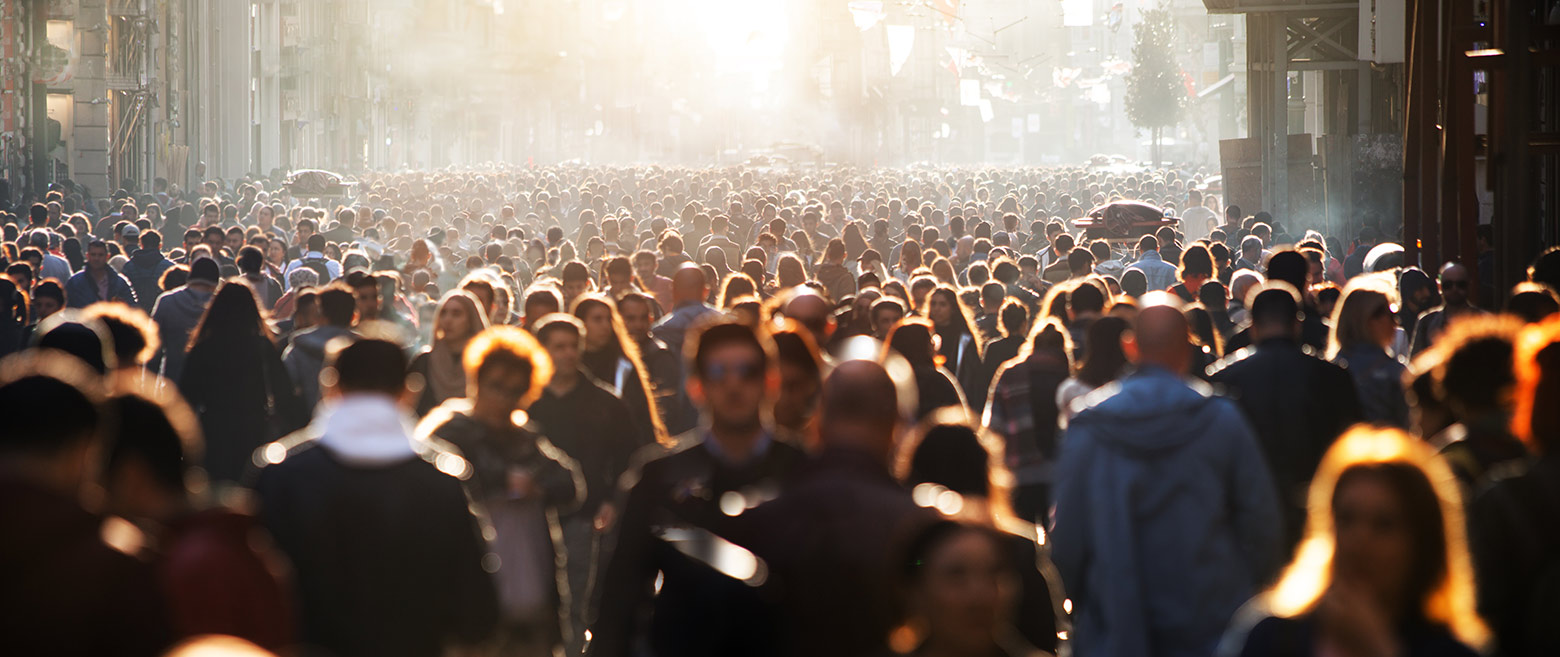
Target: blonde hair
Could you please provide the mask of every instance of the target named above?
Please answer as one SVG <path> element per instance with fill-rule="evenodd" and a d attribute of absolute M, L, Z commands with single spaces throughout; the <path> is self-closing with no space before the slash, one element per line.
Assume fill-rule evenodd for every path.
<path fill-rule="evenodd" d="M 1307 531 L 1295 557 L 1275 586 L 1265 596 L 1273 615 L 1288 618 L 1312 612 L 1332 583 L 1332 567 L 1336 546 L 1333 504 L 1340 478 L 1354 469 L 1385 466 L 1411 469 L 1422 476 L 1437 500 L 1444 559 L 1443 563 L 1435 564 L 1424 594 L 1413 611 L 1427 620 L 1444 626 L 1460 641 L 1477 650 L 1487 642 L 1490 632 L 1476 612 L 1473 572 L 1465 538 L 1465 526 L 1457 483 L 1448 465 L 1425 443 L 1415 440 L 1400 429 L 1358 425 L 1341 436 L 1323 457 L 1309 490 Z M 1431 549 L 1435 546 L 1416 545 L 1416 549 Z"/>
<path fill-rule="evenodd" d="M 526 393 L 519 401 L 518 407 L 524 409 L 539 398 L 553 375 L 553 365 L 548 353 L 529 332 L 514 326 L 499 325 L 482 330 L 467 345 L 462 356 L 463 365 L 468 378 L 468 391 L 475 392 L 480 369 L 491 359 L 497 364 L 510 363 L 520 367 L 525 361 L 530 364 L 530 381 Z"/>
<path fill-rule="evenodd" d="M 1374 344 L 1374 338 L 1370 334 L 1369 323 L 1383 307 L 1391 312 L 1396 301 L 1392 287 L 1376 276 L 1360 276 L 1350 281 L 1344 290 L 1333 312 L 1326 356 L 1330 360 L 1336 358 L 1340 352 L 1357 344 Z"/>

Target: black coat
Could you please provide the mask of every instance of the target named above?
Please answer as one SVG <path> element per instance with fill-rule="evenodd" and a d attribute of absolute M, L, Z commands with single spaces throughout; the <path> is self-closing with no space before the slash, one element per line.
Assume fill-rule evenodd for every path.
<path fill-rule="evenodd" d="M 1289 339 L 1272 339 L 1232 354 L 1207 369 L 1211 381 L 1236 400 L 1256 433 L 1271 470 L 1285 512 L 1287 547 L 1297 544 L 1303 527 L 1309 483 L 1326 451 L 1343 431 L 1362 418 L 1352 378 L 1344 369 L 1315 356 L 1314 352 Z"/>
<path fill-rule="evenodd" d="M 586 482 L 586 499 L 577 512 L 594 515 L 603 503 L 611 500 L 619 478 L 627 467 L 633 454 L 645 444 L 645 437 L 631 420 L 630 409 L 599 381 L 582 371 L 580 380 L 573 389 L 561 396 L 548 388 L 529 409 L 530 417 L 540 432 L 578 464 Z"/>
<path fill-rule="evenodd" d="M 436 657 L 450 644 L 476 644 L 490 635 L 499 617 L 493 576 L 483 568 L 488 550 L 461 481 L 436 467 L 445 451 L 424 442 L 423 453 L 380 466 L 351 465 L 317 442 L 304 436 L 294 440 L 284 459 L 260 470 L 255 487 L 260 503 L 260 518 L 292 564 L 296 578 L 301 636 L 305 643 L 334 655 Z"/>
<path fill-rule="evenodd" d="M 718 535 L 751 551 L 768 566 L 767 590 L 776 598 L 783 619 L 781 652 L 812 657 L 852 657 L 885 651 L 887 634 L 903 615 L 902 602 L 896 585 L 904 543 L 935 521 L 937 513 L 917 505 L 880 462 L 865 453 L 836 449 L 827 450 L 800 467 L 780 497 L 732 518 L 717 514 L 705 519 Z M 681 505 L 678 510 L 704 510 L 696 505 Z"/>
<path fill-rule="evenodd" d="M 796 446 L 773 440 L 766 453 L 751 463 L 733 467 L 722 462 L 702 442 L 708 438 L 689 436 L 689 446 L 649 461 L 638 469 L 624 506 L 615 551 L 602 579 L 601 602 L 593 632 L 592 656 L 630 656 L 639 636 L 647 636 L 652 654 L 685 657 L 775 654 L 774 610 L 748 586 L 690 558 L 662 539 L 661 528 L 688 525 L 670 511 L 676 497 L 692 484 L 708 492 L 699 496 L 700 504 L 715 505 L 726 492 L 758 492 L 773 488 L 806 457 Z M 664 578 L 658 594 L 653 589 L 658 571 Z M 646 451 L 663 455 L 662 448 L 650 447 Z"/>
<path fill-rule="evenodd" d="M 250 466 L 251 455 L 259 447 L 300 428 L 308 422 L 308 411 L 298 396 L 276 348 L 268 339 L 256 335 L 231 339 L 215 337 L 190 349 L 184 360 L 183 371 L 178 382 L 180 391 L 199 417 L 205 440 L 205 464 L 208 475 L 213 482 L 237 482 Z"/>

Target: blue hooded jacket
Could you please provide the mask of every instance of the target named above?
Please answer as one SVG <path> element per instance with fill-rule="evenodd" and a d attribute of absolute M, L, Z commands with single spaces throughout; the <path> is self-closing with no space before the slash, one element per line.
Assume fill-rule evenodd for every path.
<path fill-rule="evenodd" d="M 1074 605 L 1073 652 L 1080 657 L 1206 656 L 1212 654 L 1233 613 L 1275 572 L 1280 559 L 1281 523 L 1275 488 L 1254 434 L 1234 402 L 1214 395 L 1209 388 L 1160 368 L 1147 367 L 1084 398 L 1087 407 L 1071 421 L 1062 449 L 1052 539 L 1053 555 Z"/>

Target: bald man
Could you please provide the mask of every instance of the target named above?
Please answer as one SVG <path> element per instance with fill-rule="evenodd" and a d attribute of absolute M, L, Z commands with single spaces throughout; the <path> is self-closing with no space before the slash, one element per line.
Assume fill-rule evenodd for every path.
<path fill-rule="evenodd" d="M 680 266 L 673 274 L 671 282 L 673 308 L 651 328 L 652 336 L 663 343 L 675 354 L 691 353 L 685 347 L 685 337 L 693 327 L 720 312 L 706 303 L 709 293 L 709 282 L 703 269 L 696 264 L 689 262 Z M 669 401 L 665 421 L 669 432 L 676 435 L 685 432 L 697 425 L 698 414 L 685 390 L 679 389 Z M 687 381 L 686 363 L 679 359 L 681 367 L 679 380 Z"/>
<path fill-rule="evenodd" d="M 889 653 L 886 639 L 900 612 L 894 577 L 900 565 L 894 557 L 900 543 L 936 518 L 934 513 L 915 504 L 906 490 L 897 484 L 888 470 L 902 418 L 896 385 L 880 363 L 867 360 L 848 360 L 836 366 L 823 384 L 818 421 L 818 449 L 812 461 L 777 498 L 733 518 L 715 518 L 715 531 L 734 543 L 747 548 L 767 564 L 783 615 L 784 654 L 831 657 Z"/>
<path fill-rule="evenodd" d="M 1257 591 L 1279 564 L 1280 523 L 1275 488 L 1255 438 L 1237 405 L 1185 376 L 1191 354 L 1187 322 L 1173 305 L 1156 305 L 1151 293 L 1139 315 L 1135 332 L 1136 372 L 1081 399 L 1084 409 L 1070 422 L 1059 465 L 1052 539 L 1053 557 L 1074 603 L 1073 652 L 1081 657 L 1212 655 L 1234 611 Z"/>
<path fill-rule="evenodd" d="M 1411 353 L 1416 356 L 1433 344 L 1442 334 L 1449 323 L 1461 316 L 1487 314 L 1483 310 L 1472 305 L 1470 291 L 1471 280 L 1469 270 L 1463 265 L 1449 261 L 1440 269 L 1438 281 L 1443 303 L 1421 314 L 1415 325 L 1411 345 Z"/>

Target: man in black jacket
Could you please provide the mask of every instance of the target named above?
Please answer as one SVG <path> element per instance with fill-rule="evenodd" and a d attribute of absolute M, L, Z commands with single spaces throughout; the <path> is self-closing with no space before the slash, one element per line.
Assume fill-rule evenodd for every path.
<path fill-rule="evenodd" d="M 1207 369 L 1212 382 L 1236 399 L 1255 430 L 1273 475 L 1285 516 L 1286 550 L 1299 542 L 1304 523 L 1308 486 L 1325 452 L 1341 432 L 1361 418 L 1356 390 L 1350 375 L 1343 368 L 1317 357 L 1316 352 L 1300 343 L 1299 295 L 1293 287 L 1281 282 L 1270 282 L 1252 298 L 1250 331 L 1255 345 L 1233 353 Z"/>
<path fill-rule="evenodd" d="M 438 444 L 412 439 L 406 405 L 406 357 L 398 344 L 368 338 L 330 349 L 326 363 L 337 375 L 313 424 L 285 439 L 259 448 L 254 461 L 265 464 L 255 482 L 261 519 L 291 563 L 296 577 L 301 636 L 306 646 L 339 655 L 438 656 L 450 647 L 475 645 L 491 637 L 499 608 L 492 574 L 499 560 L 489 552 L 479 521 L 472 513 L 462 482 L 473 472 L 469 462 Z"/>
<path fill-rule="evenodd" d="M 917 505 L 887 470 L 899 430 L 912 414 L 896 386 L 895 379 L 909 380 L 909 371 L 892 378 L 883 364 L 860 357 L 837 364 L 824 382 L 818 418 L 818 452 L 792 475 L 781 496 L 732 518 L 721 514 L 704 517 L 718 535 L 750 551 L 768 567 L 766 587 L 781 611 L 781 654 L 829 657 L 888 653 L 887 636 L 904 615 L 896 582 L 895 556 L 909 538 L 936 518 L 935 512 Z M 678 511 L 696 518 L 704 505 L 683 504 Z M 859 351 L 847 342 L 845 353 Z M 891 367 L 909 369 L 901 360 Z"/>
<path fill-rule="evenodd" d="M 587 626 L 600 538 L 614 524 L 616 510 L 610 499 L 634 452 L 643 446 L 631 422 L 628 407 L 611 390 L 580 367 L 584 331 L 583 324 L 571 315 L 555 313 L 542 316 L 535 323 L 534 333 L 553 363 L 553 376 L 541 396 L 530 408 L 530 417 L 544 434 L 578 464 L 586 484 L 586 497 L 580 508 L 562 519 L 563 542 L 567 550 L 567 579 L 571 597 L 570 624 L 573 629 L 565 641 L 570 654 L 578 654 L 584 643 L 582 628 Z"/>
<path fill-rule="evenodd" d="M 739 323 L 723 320 L 699 331 L 690 364 L 690 392 L 703 410 L 708 429 L 696 429 L 680 437 L 678 449 L 670 454 L 658 447 L 647 448 L 639 457 L 648 460 L 637 472 L 628 495 L 613 557 L 603 579 L 600 611 L 593 632 L 593 656 L 630 656 L 640 637 L 647 637 L 652 654 L 685 656 L 774 654 L 777 644 L 772 611 L 746 584 L 686 555 L 708 548 L 709 536 L 698 532 L 687 538 L 689 525 L 671 512 L 672 502 L 685 498 L 713 513 L 736 500 L 747 506 L 774 495 L 781 479 L 804 458 L 798 447 L 777 441 L 767 419 L 777 391 L 778 379 L 773 345 L 768 338 Z M 659 595 L 653 590 L 657 571 L 664 575 Z M 639 622 L 649 612 L 648 628 Z"/>

